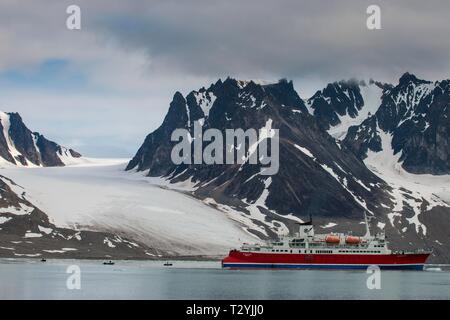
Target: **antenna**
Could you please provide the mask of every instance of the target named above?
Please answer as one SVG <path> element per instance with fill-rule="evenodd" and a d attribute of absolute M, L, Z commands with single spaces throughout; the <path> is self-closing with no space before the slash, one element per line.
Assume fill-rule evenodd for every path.
<path fill-rule="evenodd" d="M 310 212 L 309 215 L 309 221 L 301 222 L 296 222 L 296 224 L 301 225 L 312 225 L 312 216 Z"/>
<path fill-rule="evenodd" d="M 367 212 L 365 210 L 364 212 L 364 216 L 366 227 L 366 233 L 364 237 L 371 237 L 370 229 L 369 224 L 369 220 L 367 216 Z"/>
<path fill-rule="evenodd" d="M 293 196 L 297 202 L 299 206 L 300 208 L 302 204 L 302 203 L 298 197 L 297 197 L 296 193 L 292 187 L 288 182 L 286 185 L 286 186 L 291 192 Z M 301 225 L 312 225 L 312 217 L 310 209 L 310 207 L 309 205 L 306 211 L 309 213 L 309 221 L 304 222 L 302 223 L 296 222 L 296 224 Z"/>

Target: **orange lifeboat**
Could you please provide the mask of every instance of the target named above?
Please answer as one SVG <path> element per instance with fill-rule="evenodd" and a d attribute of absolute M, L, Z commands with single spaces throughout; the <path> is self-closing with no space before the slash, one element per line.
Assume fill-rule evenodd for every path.
<path fill-rule="evenodd" d="M 356 236 L 347 236 L 345 240 L 346 244 L 359 244 L 361 242 L 361 238 Z"/>
<path fill-rule="evenodd" d="M 338 235 L 327 235 L 325 238 L 326 243 L 334 244 L 338 244 L 340 243 L 340 239 Z"/>

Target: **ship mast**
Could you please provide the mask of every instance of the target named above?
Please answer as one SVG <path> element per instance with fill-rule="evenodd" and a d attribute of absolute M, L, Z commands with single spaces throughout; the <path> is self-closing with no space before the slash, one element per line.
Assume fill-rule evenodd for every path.
<path fill-rule="evenodd" d="M 368 238 L 371 237 L 370 229 L 369 224 L 369 219 L 368 219 L 366 210 L 364 210 L 364 216 L 366 227 L 366 233 L 364 237 Z"/>

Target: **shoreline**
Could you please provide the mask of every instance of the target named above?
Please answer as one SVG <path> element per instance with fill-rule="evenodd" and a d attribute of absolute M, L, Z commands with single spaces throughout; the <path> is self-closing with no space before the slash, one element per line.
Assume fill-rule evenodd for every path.
<path fill-rule="evenodd" d="M 44 258 L 46 261 L 67 260 L 94 261 L 111 261 L 118 262 L 122 261 L 126 262 L 130 261 L 143 262 L 155 262 L 178 261 L 203 262 L 220 262 L 223 258 L 216 256 L 180 256 L 172 257 L 174 256 L 166 257 L 150 258 L 131 257 L 129 258 L 120 258 L 116 259 L 108 257 L 84 257 L 80 258 L 70 257 L 54 257 Z M 431 269 L 428 271 L 434 271 L 433 268 L 439 268 L 442 270 L 435 270 L 438 271 L 450 271 L 450 263 L 446 264 L 440 263 L 424 263 L 425 269 Z M 29 260 L 41 261 L 42 257 L 0 257 L 0 265 L 3 260 L 31 261 Z M 307 269 L 297 269 L 300 270 L 309 270 Z"/>
<path fill-rule="evenodd" d="M 215 261 L 219 262 L 226 256 L 209 256 L 187 255 L 185 256 L 169 256 L 151 257 L 147 258 L 141 257 L 118 258 L 110 257 L 66 257 L 45 257 L 41 256 L 37 257 L 27 257 L 23 256 L 19 257 L 11 256 L 0 256 L 0 261 L 4 259 L 23 260 L 39 260 L 43 259 L 48 260 L 75 260 L 96 261 L 94 260 L 103 261 L 109 260 L 114 261 L 176 261 Z"/>

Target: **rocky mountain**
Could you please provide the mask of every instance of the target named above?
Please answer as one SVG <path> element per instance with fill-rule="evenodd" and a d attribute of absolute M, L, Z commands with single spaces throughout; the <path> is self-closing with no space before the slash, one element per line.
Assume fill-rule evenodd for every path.
<path fill-rule="evenodd" d="M 310 98 L 306 102 L 309 111 L 317 120 L 323 129 L 327 131 L 329 134 L 338 139 L 343 139 L 347 133 L 348 127 L 361 124 L 368 116 L 375 113 L 378 109 L 383 91 L 389 87 L 389 85 L 371 80 L 367 83 L 361 80 L 352 79 L 347 81 L 341 81 L 328 84 L 323 90 L 319 90 Z"/>
<path fill-rule="evenodd" d="M 27 199 L 26 190 L 7 177 L 0 175 L 0 257 L 28 257 L 63 258 L 119 258 L 123 259 L 134 258 L 149 259 L 165 253 L 137 241 L 131 240 L 124 235 L 116 232 L 98 231 L 87 231 L 75 229 L 57 227 L 44 212 Z M 74 163 L 80 160 L 81 155 L 74 150 L 65 148 L 37 133 L 29 130 L 18 113 L 8 113 L 0 112 L 0 163 L 3 168 L 11 166 L 39 166 L 43 167 L 58 166 Z"/>
<path fill-rule="evenodd" d="M 415 234 L 431 248 L 435 250 L 435 259 L 449 260 L 448 248 L 450 241 L 444 230 L 450 223 L 448 216 L 450 201 L 448 194 L 450 179 L 448 174 L 449 158 L 449 137 L 448 106 L 450 101 L 448 97 L 448 80 L 436 82 L 422 80 L 406 72 L 400 79 L 398 85 L 384 84 L 371 80 L 367 86 L 363 81 L 352 80 L 329 84 L 326 89 L 319 91 L 307 101 L 310 113 L 317 118 L 325 129 L 358 157 L 376 174 L 393 188 L 391 194 L 397 201 L 398 207 L 388 215 L 390 225 L 398 229 L 402 237 L 414 238 Z M 328 114 L 335 114 L 337 121 L 327 121 L 326 112 L 315 112 L 315 100 L 327 100 L 327 105 L 322 108 L 329 110 Z M 360 91 L 362 100 L 345 98 L 345 96 L 358 97 Z M 422 176 L 424 172 L 432 175 Z M 345 109 L 341 106 L 345 100 Z"/>
<path fill-rule="evenodd" d="M 382 143 L 389 145 L 401 165 L 407 172 L 419 174 L 432 174 L 437 175 L 450 174 L 450 80 L 433 82 L 419 79 L 411 74 L 405 73 L 400 79 L 398 84 L 384 90 L 375 113 L 368 117 L 359 125 L 349 128 L 343 143 L 361 159 L 366 159 L 370 153 L 383 152 Z"/>
<path fill-rule="evenodd" d="M 357 148 L 350 143 L 355 126 L 362 126 L 378 115 L 382 100 L 396 91 L 394 86 L 373 81 L 366 83 L 353 80 L 333 83 L 304 102 L 293 88 L 293 83 L 284 80 L 271 84 L 262 84 L 228 78 L 224 81 L 219 80 L 209 87 L 190 92 L 186 97 L 177 92 L 174 96 L 162 125 L 147 137 L 135 156 L 128 164 L 127 170 L 142 172 L 151 177 L 161 177 L 173 184 L 180 183 L 189 184 L 192 195 L 221 210 L 231 218 L 241 223 L 245 230 L 261 238 L 273 237 L 295 230 L 295 223 L 312 214 L 319 232 L 352 230 L 356 233 L 364 233 L 364 215 L 369 216 L 372 232 L 384 230 L 396 248 L 428 247 L 436 249 L 433 259 L 450 260 L 449 238 L 440 226 L 450 226 L 450 220 L 446 214 L 450 205 L 431 190 L 417 190 L 412 182 L 405 186 L 400 182 L 386 179 L 375 170 L 366 166 Z M 195 155 L 195 140 L 203 138 L 194 132 L 197 126 L 204 132 L 211 128 L 219 130 L 226 137 L 226 129 L 256 129 L 267 128 L 279 130 L 279 169 L 276 175 L 261 175 L 262 164 L 250 164 L 249 159 L 256 146 L 238 145 L 233 149 L 243 151 L 245 162 L 232 164 L 174 164 L 171 158 L 171 151 L 177 142 L 171 141 L 171 136 L 175 129 L 187 129 L 191 153 Z M 258 147 L 269 137 L 258 140 Z M 443 102 L 433 102 L 441 107 Z M 403 105 L 399 100 L 399 110 Z"/>
<path fill-rule="evenodd" d="M 162 176 L 173 182 L 191 181 L 195 195 L 212 203 L 227 207 L 231 213 L 234 209 L 244 213 L 234 217 L 247 225 L 248 231 L 262 237 L 268 237 L 295 227 L 294 222 L 313 212 L 317 220 L 327 221 L 345 218 L 352 220 L 363 221 L 365 211 L 375 214 L 383 214 L 377 204 L 390 202 L 388 194 L 383 190 L 389 187 L 368 169 L 349 151 L 343 148 L 321 128 L 320 124 L 308 112 L 306 106 L 293 88 L 293 83 L 283 80 L 274 84 L 261 85 L 254 82 L 244 82 L 228 78 L 223 82 L 219 81 L 208 88 L 190 92 L 185 98 L 179 93 L 175 94 L 162 125 L 147 137 L 135 157 L 130 162 L 126 170 L 146 171 L 148 176 Z M 261 164 L 251 164 L 247 161 L 242 164 L 190 165 L 185 164 L 175 165 L 171 160 L 171 151 L 176 142 L 171 142 L 171 133 L 178 128 L 187 129 L 193 137 L 195 123 L 201 124 L 202 129 L 215 128 L 223 132 L 228 128 L 257 129 L 267 127 L 279 129 L 280 140 L 279 153 L 279 171 L 275 176 L 260 175 Z M 359 230 L 363 231 L 363 226 L 358 226 Z M 247 145 L 246 154 L 250 153 Z"/>
<path fill-rule="evenodd" d="M 9 164 L 21 166 L 62 166 L 73 162 L 82 156 L 78 152 L 61 146 L 54 142 L 47 139 L 39 133 L 30 131 L 23 122 L 21 116 L 17 113 L 10 113 L 0 112 L 0 160 L 5 164 Z"/>
<path fill-rule="evenodd" d="M 47 215 L 29 201 L 25 190 L 11 180 L 0 175 L 0 257 L 12 257 L 79 258 L 113 258 L 123 259 L 134 258 L 149 259 L 165 253 L 151 248 L 144 244 L 129 239 L 125 236 L 115 233 L 76 230 L 65 228 L 60 228 L 51 223 Z"/>

